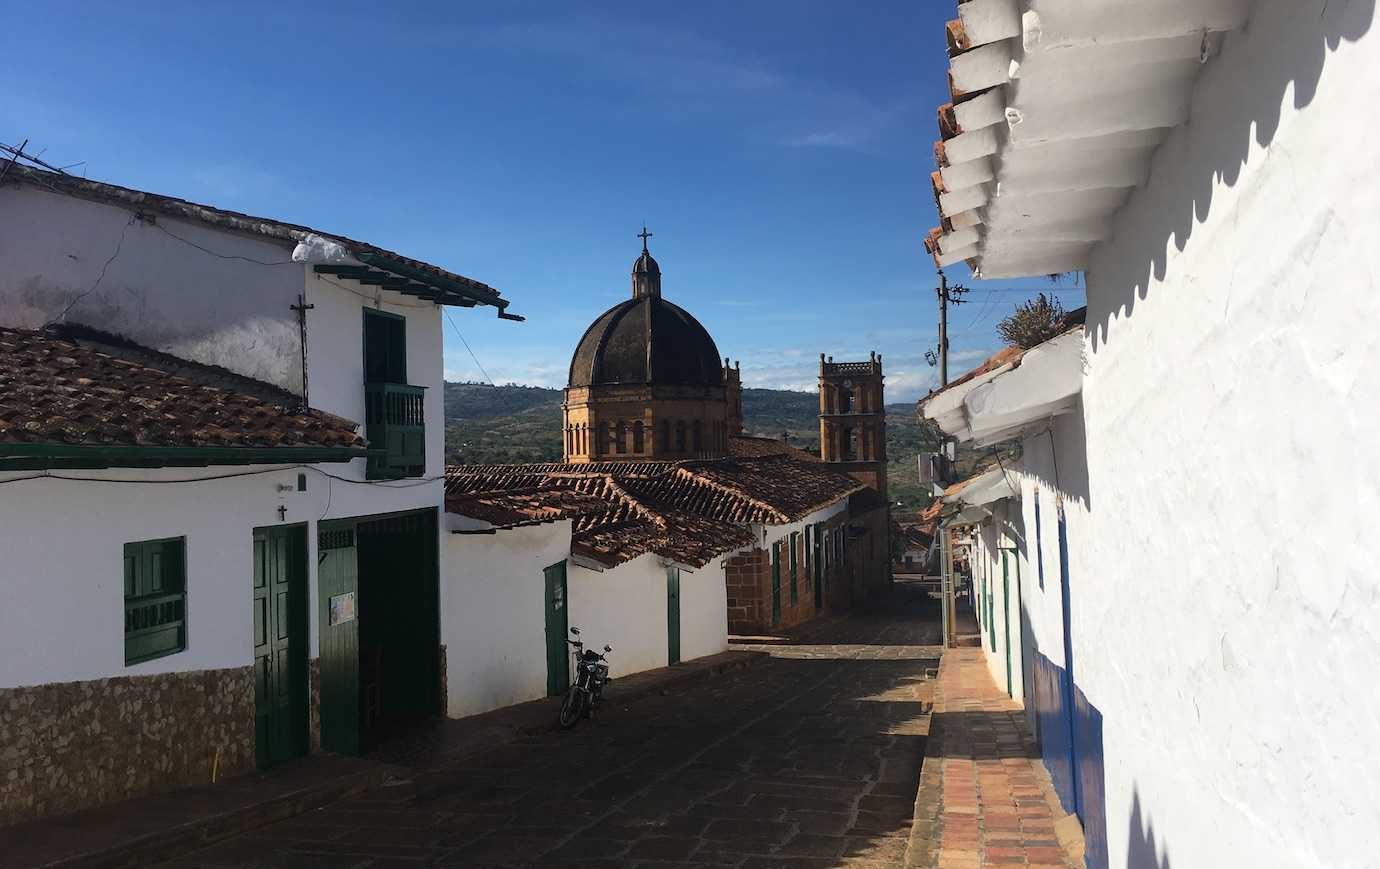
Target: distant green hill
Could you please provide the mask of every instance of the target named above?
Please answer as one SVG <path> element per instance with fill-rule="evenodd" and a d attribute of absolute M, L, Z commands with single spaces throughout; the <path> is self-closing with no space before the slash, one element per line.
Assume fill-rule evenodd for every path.
<path fill-rule="evenodd" d="M 549 462 L 561 459 L 561 390 L 538 387 L 449 382 L 445 384 L 446 438 L 447 464 L 479 464 Z M 887 404 L 887 442 L 890 497 L 905 510 L 915 510 L 930 503 L 929 489 L 918 484 L 917 455 L 938 449 L 940 434 L 931 424 L 920 425 L 914 403 Z M 818 397 L 814 393 L 752 388 L 744 389 L 744 427 L 747 434 L 770 437 L 788 434 L 791 444 L 814 453 L 818 451 Z M 959 470 L 966 474 L 991 460 L 975 453 L 959 454 Z"/>

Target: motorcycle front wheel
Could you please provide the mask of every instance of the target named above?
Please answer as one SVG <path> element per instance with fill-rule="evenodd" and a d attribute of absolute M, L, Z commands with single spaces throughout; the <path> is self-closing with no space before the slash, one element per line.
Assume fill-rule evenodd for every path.
<path fill-rule="evenodd" d="M 560 710 L 559 721 L 561 729 L 566 730 L 570 729 L 576 725 L 584 713 L 587 702 L 587 697 L 585 691 L 577 686 L 572 686 L 568 692 Z"/>

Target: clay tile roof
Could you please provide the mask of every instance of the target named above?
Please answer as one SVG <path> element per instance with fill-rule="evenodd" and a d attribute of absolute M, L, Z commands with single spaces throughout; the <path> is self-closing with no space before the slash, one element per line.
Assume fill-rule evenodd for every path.
<path fill-rule="evenodd" d="M 785 524 L 865 489 L 863 484 L 786 445 L 769 455 L 708 461 L 517 465 L 513 466 L 457 466 L 446 471 L 446 510 L 504 528 L 558 519 L 572 520 L 572 550 L 610 567 L 650 552 L 686 565 L 701 566 L 717 556 L 753 543 L 749 524 Z"/>
<path fill-rule="evenodd" d="M 759 437 L 739 435 L 729 437 L 729 455 L 739 458 L 757 458 L 769 456 L 788 455 L 803 461 L 820 462 L 817 455 L 776 438 Z"/>
<path fill-rule="evenodd" d="M 0 444 L 44 444 L 78 446 L 145 447 L 247 447 L 363 448 L 366 444 L 351 421 L 313 411 L 301 412 L 271 400 L 270 396 L 293 397 L 272 386 L 138 347 L 99 349 L 87 342 L 51 333 L 0 327 Z M 243 389 L 228 388 L 230 384 L 243 384 Z"/>

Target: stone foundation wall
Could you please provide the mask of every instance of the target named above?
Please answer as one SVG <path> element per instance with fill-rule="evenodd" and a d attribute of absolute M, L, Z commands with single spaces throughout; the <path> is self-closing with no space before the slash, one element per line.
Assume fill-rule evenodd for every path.
<path fill-rule="evenodd" d="M 73 682 L 0 689 L 0 826 L 211 780 L 214 766 L 218 779 L 253 770 L 255 763 L 255 707 L 253 667 Z"/>
<path fill-rule="evenodd" d="M 309 750 L 312 754 L 321 751 L 320 683 L 320 658 L 309 658 L 308 665 L 308 688 Z"/>

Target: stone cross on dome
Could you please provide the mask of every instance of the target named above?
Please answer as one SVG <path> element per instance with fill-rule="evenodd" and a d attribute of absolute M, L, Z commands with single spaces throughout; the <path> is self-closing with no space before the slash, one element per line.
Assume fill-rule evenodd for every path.
<path fill-rule="evenodd" d="M 643 243 L 643 252 L 648 254 L 647 238 L 651 237 L 655 234 L 649 232 L 644 224 L 642 231 L 637 237 L 641 238 Z"/>

